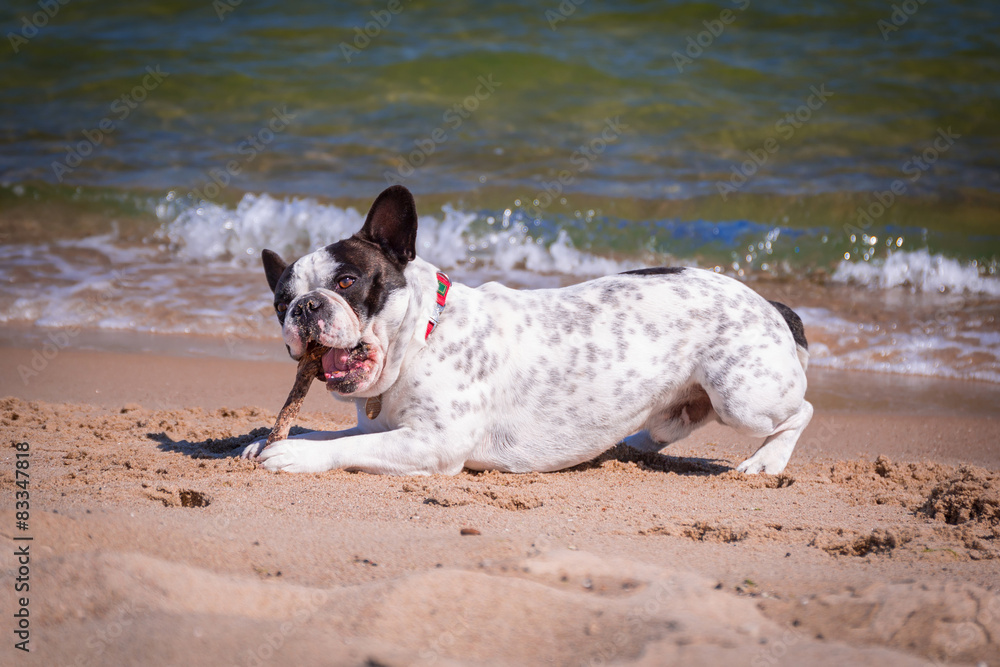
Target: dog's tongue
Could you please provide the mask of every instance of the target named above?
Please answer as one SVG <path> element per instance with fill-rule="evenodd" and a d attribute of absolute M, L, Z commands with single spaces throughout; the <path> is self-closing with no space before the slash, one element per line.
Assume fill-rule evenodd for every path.
<path fill-rule="evenodd" d="M 322 363 L 324 372 L 329 375 L 336 371 L 344 371 L 348 369 L 348 365 L 350 354 L 350 350 L 344 349 L 333 348 L 323 356 Z"/>

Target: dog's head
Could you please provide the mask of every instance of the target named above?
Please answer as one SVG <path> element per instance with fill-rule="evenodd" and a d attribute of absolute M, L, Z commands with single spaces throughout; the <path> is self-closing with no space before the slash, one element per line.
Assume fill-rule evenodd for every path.
<path fill-rule="evenodd" d="M 413 197 L 406 188 L 398 185 L 384 190 L 374 202 L 361 230 L 353 236 L 302 257 L 289 265 L 271 250 L 263 250 L 262 259 L 268 283 L 274 295 L 274 307 L 283 330 L 283 337 L 292 359 L 298 359 L 313 345 L 331 348 L 322 358 L 321 379 L 326 381 L 328 389 L 341 395 L 364 396 L 381 394 L 396 378 L 398 367 L 390 377 L 383 377 L 390 350 L 407 310 L 407 282 L 403 271 L 415 255 L 417 216 Z"/>

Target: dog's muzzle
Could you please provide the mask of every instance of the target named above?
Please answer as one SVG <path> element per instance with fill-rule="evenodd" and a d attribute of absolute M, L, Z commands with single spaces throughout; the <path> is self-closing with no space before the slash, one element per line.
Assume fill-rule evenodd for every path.
<path fill-rule="evenodd" d="M 301 358 L 311 343 L 330 348 L 351 349 L 357 346 L 360 340 L 360 324 L 357 316 L 346 301 L 341 297 L 324 290 L 314 290 L 296 298 L 290 305 L 283 326 L 283 338 L 293 358 Z"/>
<path fill-rule="evenodd" d="M 283 329 L 283 336 L 293 358 L 300 358 L 310 347 L 318 345 L 330 349 L 322 356 L 322 367 L 317 377 L 326 383 L 329 390 L 344 394 L 352 393 L 368 385 L 378 360 L 378 352 L 375 346 L 361 340 L 360 320 L 344 299 L 325 290 L 314 290 L 295 299 L 290 305 Z"/>
<path fill-rule="evenodd" d="M 362 342 L 352 348 L 334 348 L 328 351 L 322 358 L 321 379 L 325 381 L 329 390 L 344 394 L 349 394 L 370 383 L 372 373 L 377 365 L 378 357 L 376 348 L 368 343 Z"/>

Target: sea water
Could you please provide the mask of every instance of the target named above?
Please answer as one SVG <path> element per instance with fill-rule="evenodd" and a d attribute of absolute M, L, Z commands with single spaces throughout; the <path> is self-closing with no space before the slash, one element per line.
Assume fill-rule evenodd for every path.
<path fill-rule="evenodd" d="M 910 374 L 1000 383 L 1000 12 L 989 2 L 721 2 L 516 2 L 451 5 L 417 2 L 159 2 L 116 5 L 76 0 L 47 11 L 34 5 L 0 7 L 7 44 L 0 48 L 0 321 L 8 339 L 70 328 L 93 346 L 116 348 L 130 335 L 143 336 L 143 349 L 175 350 L 177 336 L 195 334 L 225 344 L 202 346 L 213 354 L 244 355 L 259 342 L 283 353 L 258 255 L 266 247 L 292 259 L 356 232 L 372 199 L 387 185 L 401 182 L 415 193 L 420 214 L 418 253 L 470 285 L 495 279 L 524 288 L 563 285 L 645 265 L 684 264 L 724 273 L 794 307 L 804 319 L 815 366 L 872 373 Z"/>

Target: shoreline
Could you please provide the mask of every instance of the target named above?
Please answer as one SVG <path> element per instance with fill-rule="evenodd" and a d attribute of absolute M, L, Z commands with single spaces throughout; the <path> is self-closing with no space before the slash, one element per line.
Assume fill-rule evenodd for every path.
<path fill-rule="evenodd" d="M 221 407 L 225 405 L 281 405 L 288 391 L 280 387 L 293 378 L 295 365 L 286 355 L 280 339 L 242 339 L 235 342 L 216 337 L 171 334 L 141 336 L 130 332 L 117 336 L 104 333 L 74 337 L 72 345 L 59 349 L 38 372 L 18 373 L 19 366 L 29 367 L 45 346 L 45 340 L 36 329 L 9 327 L 0 330 L 0 396 L 12 395 L 31 400 L 72 401 L 108 406 L 114 399 L 128 402 L 125 387 L 148 394 L 156 391 L 159 404 L 180 407 L 191 405 Z M 994 416 L 1000 401 L 1000 385 L 982 381 L 865 371 L 829 369 L 813 365 L 808 369 L 809 388 L 807 397 L 819 412 L 986 417 Z M 207 375 L 211 391 L 195 392 L 197 402 L 188 404 L 190 394 L 177 393 L 174 402 L 165 402 L 155 378 L 164 375 L 171 378 L 171 385 L 185 385 L 184 378 L 197 377 L 199 386 Z M 233 384 L 244 366 L 261 375 L 261 382 L 257 387 Z M 75 377 L 87 372 L 89 383 L 97 383 L 96 392 L 61 381 L 63 376 Z M 326 392 L 312 391 L 303 409 L 325 410 L 316 397 Z M 125 368 L 133 364 L 150 370 L 131 374 Z M 345 405 L 335 400 L 326 400 L 329 405 Z"/>

